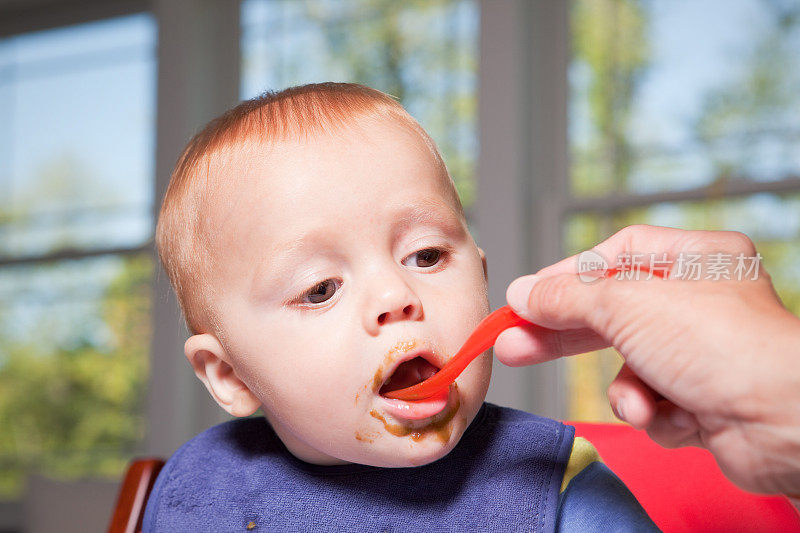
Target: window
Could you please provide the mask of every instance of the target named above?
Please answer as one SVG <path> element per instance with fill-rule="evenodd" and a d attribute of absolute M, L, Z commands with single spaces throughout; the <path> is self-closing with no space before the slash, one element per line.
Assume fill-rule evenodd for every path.
<path fill-rule="evenodd" d="M 150 336 L 152 191 L 155 96 L 155 23 L 149 15 L 141 14 L 0 39 L 0 221 L 0 428 L 0 499 L 18 498 L 26 472 L 36 471 L 55 477 L 108 476 L 118 478 L 131 453 L 136 450 L 144 436 L 144 403 Z"/>
<path fill-rule="evenodd" d="M 570 113 L 571 199 L 564 232 L 565 251 L 570 254 L 586 249 L 628 224 L 645 223 L 691 229 L 728 229 L 746 232 L 755 242 L 784 302 L 795 314 L 800 313 L 800 64 L 800 6 L 792 2 L 757 0 L 674 2 L 662 0 L 575 0 L 571 8 L 572 58 L 570 69 Z M 573 357 L 568 363 L 569 419 L 614 420 L 604 393 L 622 363 L 613 349 L 598 354 Z"/>
<path fill-rule="evenodd" d="M 267 90 L 279 90 L 290 86 L 314 82 L 333 81 L 362 83 L 395 96 L 432 136 L 442 153 L 468 212 L 475 195 L 477 46 L 478 8 L 476 0 L 445 0 L 405 2 L 390 0 L 245 0 L 242 9 L 242 98 L 251 98 Z"/>

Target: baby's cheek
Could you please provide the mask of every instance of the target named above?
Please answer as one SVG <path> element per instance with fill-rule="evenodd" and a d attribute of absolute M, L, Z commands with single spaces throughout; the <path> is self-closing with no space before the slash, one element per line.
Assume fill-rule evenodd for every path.
<path fill-rule="evenodd" d="M 292 372 L 294 378 L 290 380 L 291 386 L 283 387 L 285 391 L 293 396 L 293 403 L 299 407 L 311 405 L 318 413 L 338 414 L 345 406 L 352 407 L 353 399 L 358 390 L 357 372 L 345 365 L 334 365 L 328 361 L 315 365 L 307 365 L 300 371 Z"/>

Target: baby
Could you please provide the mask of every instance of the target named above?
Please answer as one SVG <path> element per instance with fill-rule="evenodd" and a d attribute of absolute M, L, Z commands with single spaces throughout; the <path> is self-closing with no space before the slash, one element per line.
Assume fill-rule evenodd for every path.
<path fill-rule="evenodd" d="M 384 393 L 417 383 L 438 371 L 488 312 L 486 257 L 470 235 L 457 192 L 434 142 L 397 101 L 378 91 L 355 84 L 325 83 L 295 87 L 245 102 L 208 124 L 189 144 L 179 160 L 164 199 L 156 234 L 158 248 L 192 334 L 185 344 L 185 355 L 215 401 L 234 417 L 247 417 L 262 408 L 265 417 L 244 418 L 216 426 L 189 441 L 170 459 L 157 480 L 145 516 L 144 531 L 349 530 L 546 530 L 591 527 L 655 528 L 625 486 L 598 461 L 591 445 L 573 437 L 574 429 L 551 420 L 484 403 L 492 369 L 489 351 L 473 361 L 444 395 L 416 402 L 387 399 Z"/>

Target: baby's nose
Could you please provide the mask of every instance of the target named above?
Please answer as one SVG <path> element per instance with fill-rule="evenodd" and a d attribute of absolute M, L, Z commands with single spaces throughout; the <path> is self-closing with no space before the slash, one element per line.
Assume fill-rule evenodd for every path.
<path fill-rule="evenodd" d="M 369 304 L 365 306 L 364 321 L 364 326 L 371 335 L 378 335 L 382 327 L 395 322 L 412 320 L 418 320 L 423 316 L 422 304 L 418 296 L 406 282 L 400 279 L 396 279 L 383 285 L 367 297 L 371 300 Z"/>
<path fill-rule="evenodd" d="M 405 318 L 406 319 L 412 318 L 416 311 L 416 306 L 412 304 L 408 304 L 399 312 L 384 312 L 379 315 L 377 320 L 379 325 L 382 325 L 386 322 L 390 320 L 401 319 Z"/>

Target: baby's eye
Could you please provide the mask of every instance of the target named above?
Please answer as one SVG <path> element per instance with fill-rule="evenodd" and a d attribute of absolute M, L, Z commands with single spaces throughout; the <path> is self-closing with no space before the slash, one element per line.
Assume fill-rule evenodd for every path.
<path fill-rule="evenodd" d="M 338 289 L 340 284 L 337 280 L 332 279 L 328 279 L 316 285 L 304 293 L 301 298 L 302 303 L 306 303 L 317 304 L 322 303 L 330 299 Z"/>
<path fill-rule="evenodd" d="M 409 262 L 414 266 L 421 268 L 430 268 L 436 265 L 440 261 L 443 254 L 442 250 L 435 248 L 428 248 L 413 253 L 403 260 L 404 265 L 409 266 Z"/>

